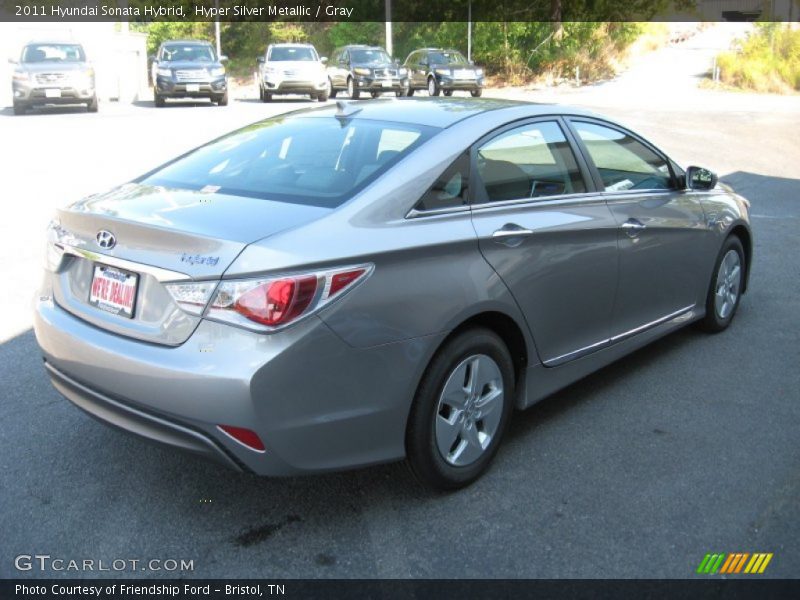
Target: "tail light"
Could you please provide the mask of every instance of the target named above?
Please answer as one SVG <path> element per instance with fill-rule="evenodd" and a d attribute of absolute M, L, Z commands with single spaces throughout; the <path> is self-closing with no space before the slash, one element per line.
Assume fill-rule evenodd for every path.
<path fill-rule="evenodd" d="M 209 283 L 170 284 L 166 286 L 178 304 L 192 314 L 202 314 L 206 304 L 205 316 L 210 319 L 227 322 L 258 331 L 273 331 L 284 327 L 314 313 L 355 287 L 370 275 L 374 267 L 370 264 L 361 265 L 271 278 L 221 281 L 213 293 L 208 288 Z"/>

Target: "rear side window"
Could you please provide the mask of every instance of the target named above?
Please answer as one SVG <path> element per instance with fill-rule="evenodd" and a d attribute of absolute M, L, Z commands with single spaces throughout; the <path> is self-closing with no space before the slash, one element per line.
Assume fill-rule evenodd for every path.
<path fill-rule="evenodd" d="M 464 153 L 446 169 L 429 190 L 424 194 L 415 207 L 419 211 L 426 211 L 446 209 L 466 205 L 468 201 L 469 168 L 470 162 L 469 153 Z"/>
<path fill-rule="evenodd" d="M 353 119 L 341 121 L 333 117 L 322 118 L 275 118 L 252 125 L 209 144 L 141 178 L 140 183 L 174 188 L 200 190 L 326 207 L 339 206 L 438 131 L 436 128 L 398 123 Z"/>
<path fill-rule="evenodd" d="M 584 144 L 601 177 L 605 191 L 614 192 L 629 190 L 664 190 L 673 188 L 671 175 L 667 161 L 648 147 L 621 130 L 584 121 L 573 121 L 573 126 Z"/>
<path fill-rule="evenodd" d="M 478 203 L 552 196 L 586 192 L 586 187 L 574 155 L 558 122 L 537 122 L 506 131 L 480 146 L 477 151 L 477 170 L 483 189 L 482 197 L 477 198 Z"/>

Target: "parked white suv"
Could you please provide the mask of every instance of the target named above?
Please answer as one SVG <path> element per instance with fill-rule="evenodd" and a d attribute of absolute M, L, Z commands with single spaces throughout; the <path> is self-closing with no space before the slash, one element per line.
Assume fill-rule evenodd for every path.
<path fill-rule="evenodd" d="M 307 94 L 321 102 L 328 100 L 328 80 L 325 65 L 327 57 L 320 57 L 313 45 L 294 43 L 269 44 L 264 56 L 258 57 L 258 69 L 256 75 L 260 99 L 264 102 L 270 102 L 273 95 L 288 94 Z"/>

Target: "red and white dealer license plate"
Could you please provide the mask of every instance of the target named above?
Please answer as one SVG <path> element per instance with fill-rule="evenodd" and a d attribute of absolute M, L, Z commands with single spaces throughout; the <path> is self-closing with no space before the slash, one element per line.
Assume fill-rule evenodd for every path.
<path fill-rule="evenodd" d="M 133 317 L 138 281 L 138 274 L 103 265 L 96 264 L 94 268 L 94 272 L 89 297 L 89 303 L 101 309 L 111 313 L 129 318 Z"/>

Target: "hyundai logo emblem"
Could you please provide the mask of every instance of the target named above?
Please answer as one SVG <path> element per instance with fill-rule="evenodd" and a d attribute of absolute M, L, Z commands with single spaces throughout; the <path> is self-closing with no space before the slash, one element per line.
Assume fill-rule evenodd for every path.
<path fill-rule="evenodd" d="M 105 249 L 109 249 L 113 248 L 116 244 L 116 239 L 114 235 L 110 232 L 106 230 L 102 230 L 97 233 L 96 238 L 97 243 L 99 247 Z"/>

